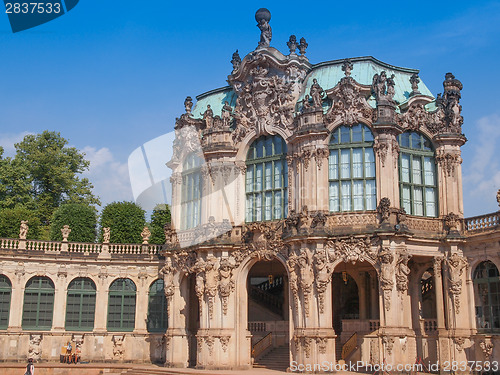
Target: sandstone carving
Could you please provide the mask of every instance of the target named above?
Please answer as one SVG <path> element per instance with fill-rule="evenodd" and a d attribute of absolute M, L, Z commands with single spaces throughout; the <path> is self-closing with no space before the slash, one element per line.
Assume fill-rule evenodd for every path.
<path fill-rule="evenodd" d="M 20 226 L 20 231 L 19 238 L 24 240 L 25 238 L 26 240 L 27 234 L 29 229 L 28 222 L 27 220 L 22 220 Z"/>
<path fill-rule="evenodd" d="M 30 338 L 28 352 L 28 358 L 32 358 L 34 362 L 38 362 L 41 358 L 42 348 L 41 349 L 41 344 L 43 337 L 41 334 L 30 334 Z"/>
<path fill-rule="evenodd" d="M 68 241 L 68 237 L 71 232 L 69 225 L 64 225 L 62 229 L 61 227 L 61 232 L 64 243 Z"/>
<path fill-rule="evenodd" d="M 460 297 L 462 290 L 462 276 L 464 268 L 467 266 L 467 261 L 461 256 L 456 253 L 452 253 L 446 260 L 448 274 L 449 288 L 449 292 L 454 303 L 455 311 L 457 315 L 460 313 Z"/>
<path fill-rule="evenodd" d="M 393 288 L 394 284 L 393 279 L 394 270 L 393 265 L 394 257 L 391 251 L 388 247 L 382 247 L 378 255 L 378 260 L 380 268 L 380 284 L 383 291 L 384 297 L 384 304 L 386 311 L 390 310 L 391 304 L 391 295 Z"/>
<path fill-rule="evenodd" d="M 142 242 L 144 244 L 149 244 L 149 240 L 151 235 L 151 233 L 148 227 L 146 225 L 141 232 Z"/>

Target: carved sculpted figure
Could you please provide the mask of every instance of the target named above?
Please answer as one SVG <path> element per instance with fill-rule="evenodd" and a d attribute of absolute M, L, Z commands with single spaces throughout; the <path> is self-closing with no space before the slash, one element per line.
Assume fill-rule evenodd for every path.
<path fill-rule="evenodd" d="M 380 250 L 378 257 L 378 259 L 380 266 L 380 285 L 384 292 L 384 301 L 386 310 L 390 310 L 391 302 L 391 292 L 393 288 L 393 268 L 392 264 L 394 259 L 390 249 L 385 247 Z"/>
<path fill-rule="evenodd" d="M 410 269 L 408 266 L 408 262 L 410 257 L 409 253 L 405 251 L 400 254 L 396 266 L 396 286 L 398 291 L 403 292 L 408 291 L 408 277 L 410 273 Z"/>
<path fill-rule="evenodd" d="M 205 120 L 206 127 L 209 129 L 213 127 L 214 120 L 213 115 L 213 110 L 211 109 L 211 105 L 207 105 L 207 108 L 203 115 L 203 119 Z"/>
<path fill-rule="evenodd" d="M 459 298 L 462 290 L 462 278 L 463 271 L 466 266 L 466 260 L 457 253 L 453 253 L 446 261 L 448 273 L 449 287 L 449 291 L 453 298 L 456 312 L 458 314 L 460 310 L 460 302 Z"/>
<path fill-rule="evenodd" d="M 61 227 L 61 232 L 63 239 L 64 242 L 68 241 L 68 237 L 71 232 L 69 225 L 64 225 L 62 229 Z"/>
<path fill-rule="evenodd" d="M 228 298 L 231 293 L 234 289 L 234 280 L 232 280 L 232 266 L 230 262 L 227 258 L 221 259 L 219 270 L 219 292 L 222 298 L 223 306 L 223 314 L 226 315 L 227 313 L 227 304 Z"/>
<path fill-rule="evenodd" d="M 313 80 L 313 85 L 312 85 L 310 90 L 310 94 L 313 100 L 313 107 L 318 108 L 322 107 L 322 97 L 324 93 L 324 91 L 320 85 L 318 83 L 316 78 L 314 79 Z"/>
<path fill-rule="evenodd" d="M 312 284 L 314 280 L 314 274 L 312 266 L 312 256 L 310 250 L 307 248 L 303 248 L 300 255 L 298 256 L 297 261 L 299 268 L 300 277 L 299 284 L 304 294 L 304 307 L 306 316 L 310 315 L 309 314 L 309 299 L 312 288 Z"/>
<path fill-rule="evenodd" d="M 324 294 L 329 283 L 331 279 L 333 268 L 332 264 L 329 261 L 327 253 L 323 251 L 324 252 L 317 252 L 314 257 L 314 265 L 316 277 L 315 276 L 316 285 L 318 293 L 319 301 L 319 309 L 320 313 L 324 313 Z"/>
<path fill-rule="evenodd" d="M 165 266 L 161 269 L 160 273 L 163 274 L 164 286 L 164 292 L 166 297 L 170 297 L 173 296 L 174 292 L 174 277 L 175 269 L 172 265 L 172 261 L 170 257 L 166 257 L 165 262 Z"/>
<path fill-rule="evenodd" d="M 103 228 L 103 243 L 109 243 L 110 241 L 110 227 L 107 227 Z"/>
<path fill-rule="evenodd" d="M 221 119 L 222 117 L 223 126 L 228 127 L 230 126 L 231 116 L 232 111 L 232 107 L 230 106 L 228 101 L 225 101 L 224 105 L 222 108 Z"/>
<path fill-rule="evenodd" d="M 258 44 L 259 47 L 269 47 L 272 37 L 272 30 L 267 19 L 263 17 L 264 18 L 261 18 L 257 25 L 261 32 L 260 40 Z"/>
<path fill-rule="evenodd" d="M 187 96 L 184 103 L 185 109 L 185 110 L 188 115 L 191 114 L 191 110 L 193 106 L 192 98 L 189 96 Z"/>
<path fill-rule="evenodd" d="M 241 63 L 241 59 L 239 54 L 238 51 L 239 50 L 237 50 L 233 53 L 231 62 L 233 66 L 233 72 L 237 70 L 239 67 Z"/>
<path fill-rule="evenodd" d="M 29 228 L 28 225 L 28 221 L 22 220 L 20 226 L 20 231 L 19 238 L 22 239 L 26 239 Z"/>
<path fill-rule="evenodd" d="M 378 100 L 386 95 L 386 86 L 387 76 L 385 71 L 383 71 L 379 74 L 375 74 L 373 78 L 372 85 L 372 92 L 377 100 Z"/>
<path fill-rule="evenodd" d="M 390 214 L 390 199 L 386 197 L 385 197 L 381 199 L 379 204 L 377 208 L 377 213 L 379 213 L 380 217 L 380 224 L 385 223 L 388 221 Z"/>
<path fill-rule="evenodd" d="M 32 360 L 34 361 L 39 361 L 41 357 L 41 347 L 42 335 L 40 334 L 32 334 L 31 336 L 30 334 L 30 339 L 28 353 L 28 358 L 34 359 Z"/>

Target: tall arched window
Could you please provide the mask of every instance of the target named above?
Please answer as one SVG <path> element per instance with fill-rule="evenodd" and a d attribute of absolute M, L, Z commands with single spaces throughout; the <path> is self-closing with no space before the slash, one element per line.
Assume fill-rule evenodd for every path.
<path fill-rule="evenodd" d="M 66 309 L 66 321 L 65 325 L 67 330 L 92 331 L 94 327 L 96 296 L 96 285 L 90 278 L 77 278 L 72 280 L 68 287 Z"/>
<path fill-rule="evenodd" d="M 108 331 L 133 331 L 135 327 L 136 295 L 136 286 L 132 280 L 123 278 L 115 280 L 110 286 L 109 293 L 108 315 L 107 324 Z"/>
<path fill-rule="evenodd" d="M 166 331 L 167 327 L 167 303 L 165 294 L 164 289 L 164 282 L 161 278 L 151 284 L 149 291 L 148 314 L 147 327 L 149 332 L 162 332 Z"/>
<path fill-rule="evenodd" d="M 22 329 L 50 330 L 52 326 L 54 303 L 54 298 L 55 290 L 54 283 L 49 278 L 36 276 L 32 278 L 27 282 L 24 295 L 24 299 L 22 323 Z"/>
<path fill-rule="evenodd" d="M 194 228 L 200 224 L 201 205 L 202 183 L 201 171 L 202 159 L 193 153 L 188 155 L 183 165 L 182 178 L 181 208 L 182 216 L 182 221 L 181 225 L 182 229 L 190 229 Z"/>
<path fill-rule="evenodd" d="M 8 329 L 11 295 L 11 291 L 12 287 L 10 280 L 4 275 L 0 275 L 0 329 Z"/>
<path fill-rule="evenodd" d="M 437 181 L 435 167 L 434 151 L 431 142 L 424 136 L 415 132 L 405 132 L 399 136 L 400 153 L 399 162 L 400 193 L 401 205 L 408 214 L 419 216 L 437 217 Z"/>
<path fill-rule="evenodd" d="M 476 318 L 477 329 L 483 331 L 496 332 L 500 332 L 500 275 L 496 266 L 490 261 L 486 261 L 479 264 L 476 269 L 473 276 L 473 281 L 475 294 Z"/>
<path fill-rule="evenodd" d="M 376 210 L 376 200 L 375 161 L 373 149 L 373 136 L 369 128 L 363 124 L 359 124 L 351 127 L 347 126 L 341 126 L 332 132 L 330 143 L 329 170 L 329 207 L 331 212 L 342 212 L 372 210 Z"/>
<path fill-rule="evenodd" d="M 279 135 L 274 136 L 263 136 L 254 141 L 248 151 L 246 163 L 247 167 L 246 176 L 246 221 L 248 222 L 272 220 L 286 218 L 288 207 L 288 198 L 287 194 L 288 182 L 288 172 L 286 160 L 287 147 L 285 142 Z"/>

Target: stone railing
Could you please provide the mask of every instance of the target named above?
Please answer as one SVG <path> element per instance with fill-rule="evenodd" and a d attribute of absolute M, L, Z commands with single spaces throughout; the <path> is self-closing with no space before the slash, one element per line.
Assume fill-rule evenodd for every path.
<path fill-rule="evenodd" d="M 429 232 L 442 232 L 444 231 L 442 219 L 438 218 L 430 218 L 422 217 L 408 216 L 405 223 L 410 230 L 424 231 Z"/>
<path fill-rule="evenodd" d="M 422 319 L 421 321 L 423 324 L 424 331 L 427 333 L 431 333 L 437 331 L 437 320 L 435 319 Z"/>
<path fill-rule="evenodd" d="M 372 332 L 378 330 L 380 326 L 380 321 L 372 319 L 342 319 L 342 333 L 363 332 Z"/>
<path fill-rule="evenodd" d="M 252 356 L 253 358 L 257 358 L 261 355 L 271 347 L 273 343 L 273 340 L 272 333 L 270 332 L 255 344 L 252 348 Z"/>
<path fill-rule="evenodd" d="M 491 213 L 486 215 L 477 216 L 469 218 L 466 218 L 463 220 L 464 224 L 464 232 L 478 232 L 490 230 L 494 229 L 498 227 L 500 223 L 500 212 Z"/>
<path fill-rule="evenodd" d="M 0 249 L 9 250 L 23 250 L 32 251 L 55 252 L 57 253 L 61 252 L 80 253 L 85 255 L 92 254 L 101 254 L 105 253 L 114 254 L 147 254 L 152 255 L 159 254 L 164 245 L 144 244 L 113 244 L 89 243 L 62 241 L 50 241 L 23 239 L 0 238 Z"/>
<path fill-rule="evenodd" d="M 357 347 L 357 334 L 356 332 L 352 334 L 352 335 L 346 342 L 342 347 L 341 357 L 344 361 L 345 360 L 352 354 Z"/>

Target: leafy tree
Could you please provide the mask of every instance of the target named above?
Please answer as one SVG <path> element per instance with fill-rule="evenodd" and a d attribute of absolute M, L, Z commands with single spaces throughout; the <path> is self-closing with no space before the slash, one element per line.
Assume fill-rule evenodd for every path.
<path fill-rule="evenodd" d="M 23 140 L 15 145 L 17 152 L 11 163 L 17 173 L 25 173 L 26 179 L 30 185 L 30 195 L 39 213 L 42 224 L 47 225 L 55 209 L 63 203 L 76 203 L 99 204 L 99 200 L 92 193 L 92 185 L 87 178 L 80 178 L 79 174 L 88 169 L 89 163 L 81 152 L 73 147 L 67 147 L 68 141 L 56 132 L 45 131 L 41 134 L 25 136 Z"/>
<path fill-rule="evenodd" d="M 0 146 L 0 208 L 13 208 L 20 204 L 21 205 L 34 209 L 34 206 L 32 198 L 30 194 L 31 190 L 31 180 L 28 171 L 22 163 L 9 157 L 3 159 L 3 148 Z"/>
<path fill-rule="evenodd" d="M 52 217 L 50 229 L 50 240 L 62 241 L 62 237 L 61 228 L 65 225 L 69 225 L 71 231 L 68 237 L 68 241 L 83 242 L 94 242 L 96 238 L 96 233 L 97 217 L 95 208 L 86 204 L 78 203 L 70 203 L 62 205 L 56 209 Z"/>
<path fill-rule="evenodd" d="M 19 238 L 20 226 L 22 220 L 27 220 L 29 228 L 27 235 L 27 239 L 38 239 L 42 236 L 40 225 L 40 221 L 34 211 L 22 206 L 18 206 L 14 208 L 5 208 L 0 210 L 0 237 L 13 238 Z"/>
<path fill-rule="evenodd" d="M 102 212 L 100 222 L 101 232 L 100 239 L 102 242 L 102 228 L 110 227 L 110 243 L 142 243 L 141 233 L 145 225 L 145 211 L 133 202 L 114 202 L 105 206 Z"/>
<path fill-rule="evenodd" d="M 164 225 L 171 222 L 171 214 L 169 205 L 163 204 L 158 204 L 153 210 L 151 217 L 151 222 L 149 227 L 151 234 L 150 243 L 155 244 L 165 244 Z"/>

